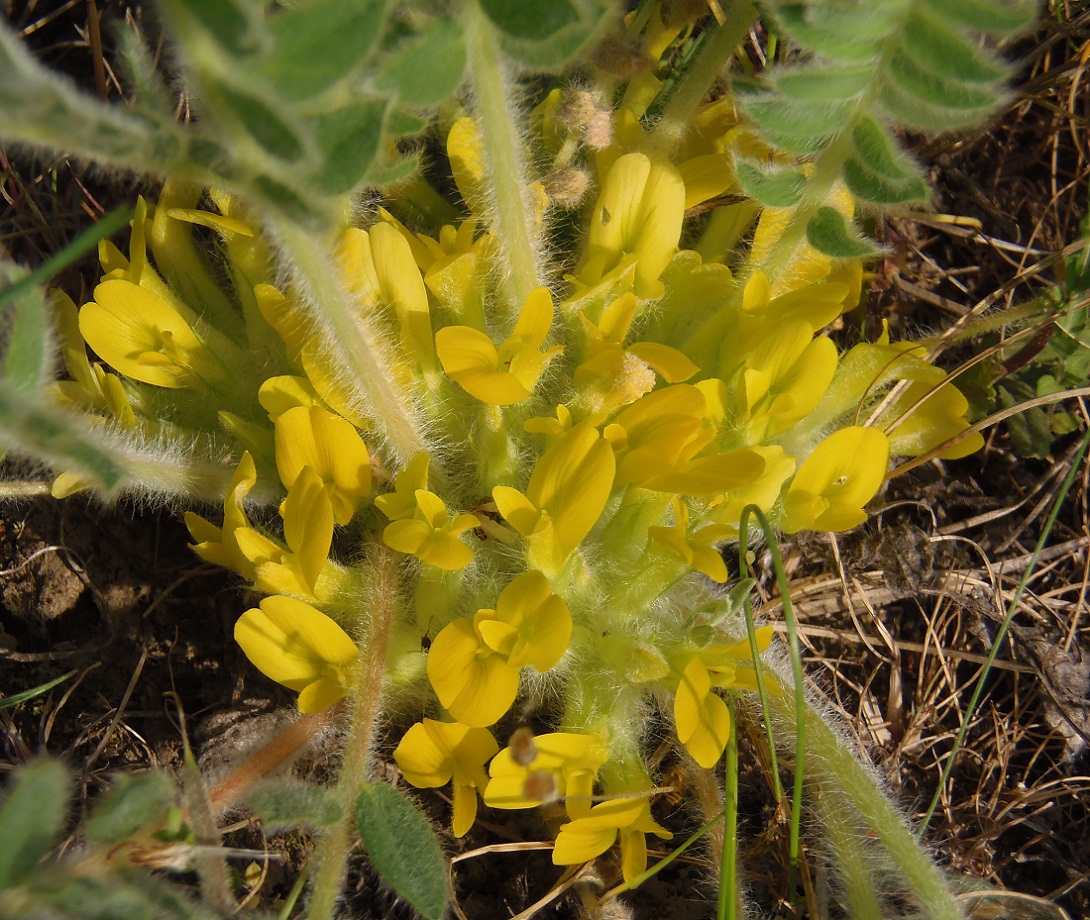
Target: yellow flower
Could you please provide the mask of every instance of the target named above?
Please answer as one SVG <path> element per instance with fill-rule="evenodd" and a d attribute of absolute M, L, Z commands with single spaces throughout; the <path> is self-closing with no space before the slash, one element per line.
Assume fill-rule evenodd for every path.
<path fill-rule="evenodd" d="M 786 534 L 808 529 L 836 532 L 849 529 L 862 523 L 868 518 L 862 506 L 874 496 L 884 479 L 889 459 L 889 438 L 875 428 L 852 426 L 834 433 L 821 442 L 799 468 L 783 500 L 784 514 L 781 525 Z"/>
<path fill-rule="evenodd" d="M 648 527 L 648 535 L 671 550 L 685 562 L 718 583 L 724 583 L 728 576 L 725 564 L 717 545 L 737 534 L 737 530 L 723 525 L 708 525 L 688 534 L 689 508 L 676 496 L 671 499 L 674 511 L 674 524 L 670 527 Z"/>
<path fill-rule="evenodd" d="M 302 713 L 316 712 L 327 708 L 348 693 L 350 669 L 358 654 L 357 646 L 332 619 L 308 604 L 293 598 L 274 596 L 261 600 L 260 607 L 247 610 L 235 625 L 234 638 L 251 662 L 269 678 L 299 692 L 298 707 Z"/>
<path fill-rule="evenodd" d="M 410 243 L 396 228 L 388 223 L 378 223 L 368 231 L 356 228 L 345 229 L 338 240 L 337 259 L 349 291 L 364 310 L 381 304 L 392 306 L 399 325 L 401 345 L 406 355 L 410 356 L 426 374 L 434 369 L 434 352 L 427 292 Z"/>
<path fill-rule="evenodd" d="M 595 805 L 587 815 L 562 825 L 554 847 L 552 862 L 557 865 L 569 865 L 590 861 L 608 850 L 620 836 L 622 872 L 625 881 L 629 882 L 645 871 L 647 858 L 646 833 L 653 833 L 666 840 L 674 836 L 651 817 L 649 799 L 644 795 L 638 794 L 633 797 L 618 798 Z"/>
<path fill-rule="evenodd" d="M 566 650 L 572 631 L 571 615 L 564 600 L 553 593 L 544 575 L 536 570 L 517 576 L 500 594 L 496 609 L 479 609 L 471 621 L 463 617 L 447 625 L 432 642 L 427 662 L 427 673 L 441 703 L 456 719 L 468 725 L 482 727 L 496 722 L 513 703 L 518 689 L 520 668 L 530 664 L 541 673 L 557 665 Z"/>
<path fill-rule="evenodd" d="M 345 419 L 317 406 L 301 407 L 286 410 L 277 418 L 275 424 L 275 448 L 277 469 L 284 486 L 289 490 L 304 467 L 311 467 L 322 480 L 333 509 L 335 522 L 346 525 L 354 515 L 357 502 L 369 496 L 371 488 L 371 471 L 368 450 L 355 428 Z"/>
<path fill-rule="evenodd" d="M 408 729 L 394 752 L 394 759 L 408 782 L 419 788 L 437 788 L 453 780 L 453 832 L 455 837 L 463 837 L 473 825 L 477 809 L 477 790 L 487 791 L 489 778 L 484 765 L 498 750 L 498 745 L 487 729 L 426 719 Z"/>
<path fill-rule="evenodd" d="M 472 395 L 483 402 L 495 405 L 508 405 L 521 401 L 530 395 L 547 363 L 563 351 L 561 345 L 540 352 L 553 320 L 553 303 L 547 287 L 535 290 L 528 296 L 512 334 L 497 348 L 490 338 L 478 330 L 464 326 L 445 327 L 436 334 L 436 349 L 445 373 Z"/>
<path fill-rule="evenodd" d="M 437 495 L 420 487 L 413 491 L 412 518 L 407 518 L 407 489 L 386 497 L 390 500 L 382 510 L 388 514 L 392 511 L 400 516 L 383 530 L 383 541 L 393 550 L 416 556 L 427 563 L 448 571 L 462 569 L 472 561 L 473 551 L 459 539 L 461 534 L 478 526 L 478 519 L 472 514 L 462 513 L 451 519 L 445 504 Z M 401 474 L 411 477 L 416 473 L 411 467 Z M 426 480 L 426 462 L 422 476 Z"/>
<path fill-rule="evenodd" d="M 255 589 L 263 593 L 288 595 L 309 601 L 325 600 L 331 596 L 337 567 L 329 558 L 334 529 L 333 511 L 323 481 L 311 467 L 305 467 L 298 475 L 280 509 L 287 549 L 252 528 L 240 527 L 234 531 L 234 541 L 253 568 L 252 579 Z"/>
<path fill-rule="evenodd" d="M 500 512 L 512 527 L 529 541 L 531 563 L 551 575 L 560 571 L 569 556 L 593 527 L 605 506 L 612 488 L 615 468 L 614 456 L 610 446 L 590 424 L 583 422 L 566 431 L 542 456 L 531 475 L 525 495 L 514 488 L 499 485 L 493 489 L 493 497 Z"/>
<path fill-rule="evenodd" d="M 223 369 L 186 320 L 167 299 L 130 281 L 118 278 L 101 282 L 95 289 L 95 299 L 82 307 L 78 316 L 81 335 L 98 355 L 121 373 L 135 380 L 165 388 L 203 390 L 207 382 L 219 380 L 224 376 Z"/>
<path fill-rule="evenodd" d="M 375 504 L 389 520 L 394 521 L 409 519 L 413 517 L 419 507 L 415 492 L 427 489 L 430 455 L 425 451 L 421 451 L 412 457 L 409 462 L 395 477 L 395 492 L 378 496 L 374 499 Z"/>
<path fill-rule="evenodd" d="M 723 699 L 712 691 L 713 687 L 756 690 L 756 679 L 752 668 L 738 669 L 737 665 L 750 659 L 751 650 L 747 639 L 727 645 L 717 644 L 703 649 L 689 660 L 681 676 L 674 700 L 674 716 L 679 739 L 696 762 L 704 768 L 712 768 L 721 756 L 728 740 L 731 726 L 729 710 Z M 756 635 L 759 654 L 763 653 L 771 642 L 772 627 L 762 627 Z"/>
<path fill-rule="evenodd" d="M 685 184 L 676 167 L 664 160 L 651 160 L 642 153 L 631 153 L 620 157 L 611 165 L 603 181 L 601 193 L 592 213 L 586 253 L 576 271 L 576 278 L 582 284 L 592 288 L 613 272 L 635 263 L 634 287 L 637 297 L 654 299 L 661 297 L 664 289 L 659 277 L 677 250 L 684 214 Z"/>
<path fill-rule="evenodd" d="M 708 404 L 702 387 L 680 384 L 651 392 L 624 409 L 603 432 L 617 453 L 616 485 L 634 485 L 644 488 L 690 495 L 710 495 L 753 484 L 764 474 L 765 459 L 758 451 L 748 448 L 696 457 L 715 437 L 716 429 L 708 415 Z"/>
<path fill-rule="evenodd" d="M 582 362 L 576 367 L 573 378 L 576 386 L 595 411 L 611 411 L 634 401 L 655 387 L 655 373 L 671 384 L 685 380 L 700 370 L 684 354 L 668 346 L 655 342 L 641 342 L 625 347 L 624 342 L 635 314 L 637 303 L 636 296 L 629 291 L 607 306 L 597 324 L 590 321 L 584 314 L 580 315 L 588 337 Z"/>
<path fill-rule="evenodd" d="M 60 348 L 65 367 L 72 379 L 68 381 L 57 381 L 52 385 L 56 395 L 81 410 L 112 416 L 123 428 L 136 427 L 136 419 L 131 403 L 120 378 L 116 375 L 108 373 L 98 364 L 91 364 L 87 358 L 86 344 L 80 332 L 77 306 L 68 296 L 59 290 L 54 290 L 51 302 L 56 323 Z"/>
<path fill-rule="evenodd" d="M 202 517 L 192 512 L 186 512 L 184 518 L 187 527 L 196 543 L 190 546 L 203 560 L 234 570 L 251 581 L 255 572 L 253 564 L 239 546 L 236 536 L 240 530 L 248 528 L 248 522 L 242 503 L 256 483 L 257 477 L 255 464 L 249 452 L 244 452 L 228 485 L 224 501 L 224 519 L 222 528 L 217 527 Z"/>
<path fill-rule="evenodd" d="M 528 753 L 533 756 L 518 758 L 509 746 L 495 756 L 489 768 L 491 780 L 484 796 L 484 802 L 492 808 L 515 809 L 534 807 L 546 800 L 561 798 L 566 799 L 566 810 L 572 820 L 590 813 L 594 784 L 598 771 L 608 758 L 608 750 L 599 735 L 558 732 L 533 736 Z"/>
<path fill-rule="evenodd" d="M 774 324 L 745 360 L 741 381 L 744 403 L 742 416 L 747 419 L 749 436 L 752 441 L 760 441 L 782 433 L 809 414 L 820 402 L 836 372 L 838 356 L 836 347 L 829 338 L 814 338 L 809 323 L 799 320 Z"/>

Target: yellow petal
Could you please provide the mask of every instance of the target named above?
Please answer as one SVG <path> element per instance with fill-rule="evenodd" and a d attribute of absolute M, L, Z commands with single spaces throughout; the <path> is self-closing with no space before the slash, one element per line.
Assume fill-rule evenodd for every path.
<path fill-rule="evenodd" d="M 449 624 L 434 638 L 427 660 L 428 677 L 442 705 L 460 722 L 473 727 L 483 727 L 498 721 L 513 703 L 518 689 L 518 672 L 496 655 L 480 656 L 481 645 L 471 622 L 463 618 Z"/>
<path fill-rule="evenodd" d="M 711 684 L 707 671 L 698 656 L 694 656 L 687 666 L 675 696 L 674 707 L 675 721 L 679 739 L 699 765 L 709 769 L 717 763 L 726 745 L 730 731 L 730 715 L 725 702 L 711 691 Z"/>
<path fill-rule="evenodd" d="M 354 660 L 358 653 L 356 645 L 333 620 L 310 605 L 292 598 L 277 596 L 265 598 L 259 608 L 249 609 L 236 623 L 233 636 L 252 663 L 268 677 L 292 689 L 301 690 L 309 684 L 326 676 L 327 666 L 343 666 Z"/>
<path fill-rule="evenodd" d="M 79 314 L 80 332 L 92 349 L 104 360 L 120 372 L 135 380 L 166 388 L 192 387 L 199 385 L 201 375 L 211 376 L 212 363 L 202 344 L 186 321 L 166 299 L 129 281 L 117 279 L 102 282 L 95 288 L 95 300 L 84 305 Z"/>

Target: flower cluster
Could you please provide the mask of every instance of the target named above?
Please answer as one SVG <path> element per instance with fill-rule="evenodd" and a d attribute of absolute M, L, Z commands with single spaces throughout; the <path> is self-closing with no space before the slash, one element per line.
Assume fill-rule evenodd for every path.
<path fill-rule="evenodd" d="M 731 730 L 726 693 L 755 689 L 755 665 L 731 600 L 710 585 L 728 581 L 720 546 L 738 536 L 743 508 L 755 504 L 782 532 L 843 530 L 863 522 L 892 456 L 920 456 L 966 429 L 966 401 L 915 348 L 882 340 L 841 351 L 825 330 L 860 300 L 861 264 L 831 261 L 804 243 L 774 280 L 759 267 L 786 227 L 784 213 L 767 207 L 756 218 L 748 255 L 729 264 L 714 244 L 722 224 L 757 215 L 751 202 L 723 206 L 697 239 L 685 221 L 688 209 L 737 189 L 732 166 L 739 151 L 752 155 L 760 142 L 725 109 L 711 104 L 672 156 L 656 151 L 630 109 L 614 114 L 612 139 L 596 146 L 579 250 L 560 279 L 513 300 L 504 284 L 503 245 L 483 228 L 488 190 L 479 132 L 468 117 L 453 123 L 446 140 L 454 181 L 471 216 L 432 235 L 414 233 L 384 208 L 367 229 L 348 228 L 332 244 L 331 273 L 360 316 L 383 330 L 392 385 L 423 409 L 427 448 L 398 462 L 339 370 L 324 357 L 325 335 L 298 291 L 275 285 L 268 245 L 235 202 L 218 196 L 202 210 L 196 193 L 168 183 L 155 206 L 140 205 L 127 257 L 107 242 L 100 250 L 104 276 L 87 305 L 58 302 L 64 359 L 72 379 L 56 386 L 57 398 L 139 437 L 173 425 L 215 458 L 229 438 L 237 467 L 223 501 L 221 525 L 191 512 L 185 518 L 200 557 L 237 571 L 264 599 L 237 622 L 235 638 L 258 670 L 299 693 L 300 711 L 322 710 L 353 690 L 358 635 L 367 627 L 362 550 L 380 544 L 400 557 L 402 578 L 387 668 L 391 693 L 427 683 L 432 691 L 394 755 L 406 780 L 421 788 L 453 784 L 453 833 L 464 835 L 475 821 L 478 794 L 493 808 L 523 808 L 560 798 L 567 808 L 552 857 L 560 865 L 592 859 L 620 841 L 624 876 L 631 880 L 646 867 L 646 833 L 670 837 L 651 815 L 654 784 L 641 755 L 643 712 L 668 700 L 679 743 L 702 768 L 718 762 Z M 578 131 L 558 90 L 534 113 L 538 144 L 567 168 Z M 499 749 L 492 727 L 525 719 L 534 706 L 559 729 Z M 230 293 L 197 253 L 195 225 L 219 238 Z M 544 185 L 525 190 L 531 225 L 544 234 L 553 207 Z M 971 436 L 942 455 L 955 457 L 979 446 Z M 625 103 L 635 107 L 641 84 L 633 79 Z M 84 343 L 118 374 L 87 360 Z M 755 638 L 762 653 L 772 638 L 767 626 Z M 847 196 L 834 195 L 828 205 L 847 211 Z M 58 493 L 81 485 L 62 476 Z"/>

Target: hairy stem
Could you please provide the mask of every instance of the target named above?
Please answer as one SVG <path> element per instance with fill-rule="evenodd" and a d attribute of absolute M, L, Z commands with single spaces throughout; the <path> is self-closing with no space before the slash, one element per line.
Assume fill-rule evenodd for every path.
<path fill-rule="evenodd" d="M 713 88 L 727 62 L 749 30 L 757 14 L 756 5 L 750 0 L 731 0 L 724 10 L 725 20 L 704 43 L 692 64 L 681 77 L 665 104 L 660 118 L 649 140 L 650 148 L 648 152 L 658 156 L 669 157 L 680 143 L 708 92 Z"/>
<path fill-rule="evenodd" d="M 541 282 L 541 247 L 531 226 L 532 212 L 525 199 L 528 176 L 516 112 L 512 104 L 517 92 L 503 61 L 493 26 L 475 1 L 466 4 L 465 21 L 466 45 L 475 103 L 474 109 L 483 148 L 486 186 L 490 193 L 492 212 L 489 216 L 496 239 L 502 251 L 500 262 L 506 269 L 503 286 L 509 312 L 514 315 L 529 295 Z"/>
<path fill-rule="evenodd" d="M 835 793 L 842 802 L 850 803 L 875 834 L 904 876 L 907 890 L 913 892 L 932 920 L 963 920 L 963 915 L 939 871 L 913 836 L 873 778 L 812 708 L 806 715 L 806 732 L 810 769 L 820 782 L 829 786 L 829 795 Z M 774 714 L 793 728 L 796 716 L 792 697 L 775 693 L 768 698 Z"/>
<path fill-rule="evenodd" d="M 315 236 L 305 228 L 270 215 L 273 231 L 282 244 L 282 252 L 296 268 L 311 316 L 324 333 L 323 352 L 361 398 L 360 410 L 371 420 L 400 465 L 425 448 L 424 425 L 413 393 L 397 384 L 401 375 L 395 373 L 394 359 L 381 331 L 373 327 L 373 321 L 354 308 L 331 266 L 332 254 L 328 239 Z"/>
<path fill-rule="evenodd" d="M 369 631 L 361 647 L 364 651 L 361 677 L 353 699 L 352 719 L 344 750 L 336 793 L 344 812 L 344 819 L 323 837 L 315 853 L 317 868 L 307 915 L 308 920 L 332 920 L 342 884 L 347 856 L 352 842 L 355 823 L 355 805 L 361 782 L 367 778 L 385 671 L 386 649 L 396 591 L 396 567 L 392 552 L 384 547 L 376 547 L 370 559 L 371 611 Z"/>

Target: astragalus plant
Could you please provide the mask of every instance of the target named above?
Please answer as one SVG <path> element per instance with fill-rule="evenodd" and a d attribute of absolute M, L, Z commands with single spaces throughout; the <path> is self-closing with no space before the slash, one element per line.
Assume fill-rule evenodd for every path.
<path fill-rule="evenodd" d="M 125 238 L 98 244 L 102 273 L 87 303 L 25 283 L 9 289 L 0 430 L 7 447 L 51 467 L 53 494 L 137 495 L 183 503 L 196 554 L 236 572 L 258 597 L 233 630 L 254 668 L 297 692 L 302 714 L 335 708 L 347 740 L 335 798 L 341 814 L 320 837 L 305 902 L 313 919 L 336 916 L 347 858 L 361 829 L 380 871 L 389 855 L 373 832 L 378 727 L 408 724 L 391 755 L 409 785 L 450 788 L 453 836 L 465 836 L 481 807 L 523 809 L 563 802 L 551 860 L 562 867 L 588 863 L 618 845 L 625 887 L 646 871 L 648 834 L 667 850 L 677 845 L 655 812 L 664 784 L 652 755 L 663 734 L 693 775 L 692 810 L 731 825 L 705 838 L 722 858 L 721 914 L 747 909 L 734 866 L 734 803 L 719 796 L 725 749 L 732 791 L 737 722 L 797 768 L 808 822 L 821 835 L 851 916 L 962 916 L 945 883 L 865 771 L 810 706 L 769 625 L 755 625 L 722 557 L 760 517 L 774 532 L 841 531 L 863 524 L 894 458 L 961 457 L 981 446 L 960 391 L 933 362 L 932 343 L 863 340 L 856 319 L 876 215 L 928 207 L 929 188 L 897 133 L 960 130 L 983 123 L 1006 97 L 1000 44 L 1032 21 L 1034 7 L 1018 0 L 882 0 L 748 3 L 471 0 L 388 4 L 381 0 L 158 0 L 170 71 L 163 73 L 131 32 L 117 32 L 128 72 L 126 104 L 103 105 L 42 68 L 9 31 L 0 32 L 0 139 L 25 151 L 56 151 L 150 179 Z M 397 878 L 390 880 L 425 916 L 443 913 L 445 890 Z M 6 880 L 21 903 L 48 913 L 50 892 L 29 869 Z M 771 34 L 786 64 L 751 64 Z"/>

